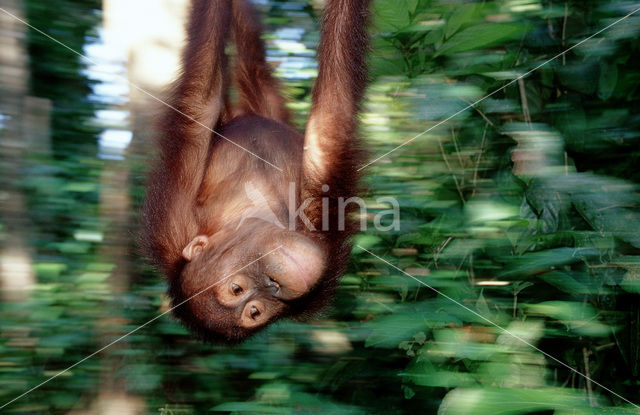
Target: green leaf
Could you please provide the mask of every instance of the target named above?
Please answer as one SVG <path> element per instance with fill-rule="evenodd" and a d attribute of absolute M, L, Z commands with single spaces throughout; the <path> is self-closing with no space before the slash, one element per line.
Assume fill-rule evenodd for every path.
<path fill-rule="evenodd" d="M 374 75 L 379 77 L 384 76 L 395 76 L 399 73 L 404 72 L 405 68 L 405 63 L 401 56 L 398 56 L 389 58 L 378 57 L 372 58 L 371 65 L 371 71 Z"/>
<path fill-rule="evenodd" d="M 640 213 L 635 209 L 628 209 L 624 206 L 635 206 L 638 202 L 638 198 L 631 192 L 632 186 L 620 180 L 584 174 L 580 174 L 576 178 L 571 193 L 573 203 L 576 209 L 581 215 L 597 232 L 610 233 L 636 247 L 640 247 Z"/>
<path fill-rule="evenodd" d="M 357 246 L 360 246 L 366 249 L 369 249 L 377 245 L 381 240 L 381 238 L 377 236 L 368 234 L 360 234 L 355 237 L 355 241 L 354 246 L 352 252 L 357 253 L 364 252 Z"/>
<path fill-rule="evenodd" d="M 438 415 L 456 415 L 460 414 L 489 415 L 501 415 L 535 413 L 558 409 L 565 409 L 588 405 L 586 398 L 579 393 L 567 389 L 559 388 L 533 389 L 481 388 L 458 388 L 448 393 L 443 400 L 438 411 Z"/>
<path fill-rule="evenodd" d="M 595 313 L 592 307 L 580 303 L 564 301 L 548 301 L 535 304 L 527 305 L 527 308 L 534 312 L 541 313 L 560 320 L 575 320 L 583 318 L 586 319 L 594 317 Z"/>
<path fill-rule="evenodd" d="M 546 315 L 560 321 L 565 324 L 573 331 L 585 336 L 601 337 L 609 335 L 611 331 L 610 327 L 598 321 L 596 311 L 589 304 L 565 301 L 548 301 L 540 303 L 528 305 L 524 306 L 531 311 Z"/>
<path fill-rule="evenodd" d="M 551 272 L 539 274 L 537 277 L 561 290 L 561 291 L 572 294 L 586 294 L 591 293 L 591 289 L 574 278 L 570 273 L 558 271 L 551 271 Z"/>
<path fill-rule="evenodd" d="M 424 39 L 423 42 L 425 45 L 429 45 L 433 44 L 437 46 L 437 47 L 442 44 L 441 43 L 444 37 L 444 33 L 443 30 L 438 28 L 439 29 L 434 29 L 427 34 Z"/>
<path fill-rule="evenodd" d="M 374 15 L 376 16 L 375 25 L 376 29 L 381 32 L 394 32 L 406 26 L 410 23 L 409 7 L 408 0 L 395 0 L 390 2 L 384 1 L 378 1 L 374 3 Z"/>
<path fill-rule="evenodd" d="M 553 267 L 574 263 L 582 260 L 585 255 L 596 254 L 594 250 L 567 248 L 558 248 L 524 254 L 501 274 L 502 277 L 512 276 L 516 276 L 520 274 L 532 274 L 548 270 Z"/>
<path fill-rule="evenodd" d="M 600 75 L 598 85 L 598 95 L 601 99 L 606 101 L 612 96 L 617 84 L 618 78 L 618 70 L 616 64 L 609 64 L 603 61 L 600 64 Z"/>
<path fill-rule="evenodd" d="M 398 346 L 401 341 L 409 339 L 417 333 L 424 330 L 427 325 L 427 321 L 421 315 L 407 312 L 396 312 L 396 313 L 377 319 L 369 323 L 364 324 L 363 328 L 371 330 L 371 333 L 365 343 L 365 347 L 373 347 L 394 348 Z"/>
<path fill-rule="evenodd" d="M 564 66 L 557 68 L 557 74 L 560 81 L 565 87 L 583 94 L 587 95 L 595 93 L 598 87 L 598 67 L 594 61 L 577 64 Z"/>
<path fill-rule="evenodd" d="M 467 28 L 456 34 L 446 41 L 436 52 L 436 56 L 443 55 L 448 55 L 461 52 L 466 51 L 484 48 L 505 41 L 519 38 L 525 30 L 522 25 L 516 24 L 500 23 L 492 24 L 482 23 L 484 24 L 474 26 Z"/>
<path fill-rule="evenodd" d="M 415 12 L 417 7 L 420 0 L 407 0 L 407 6 L 409 11 L 413 13 Z"/>
<path fill-rule="evenodd" d="M 468 3 L 458 6 L 455 10 L 451 16 L 447 21 L 445 28 L 445 37 L 449 38 L 464 24 L 472 20 L 477 9 L 477 5 L 474 3 Z"/>

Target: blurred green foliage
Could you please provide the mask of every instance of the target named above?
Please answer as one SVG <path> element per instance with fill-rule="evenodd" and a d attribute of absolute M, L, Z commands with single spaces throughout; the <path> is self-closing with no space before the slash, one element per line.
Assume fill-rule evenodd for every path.
<path fill-rule="evenodd" d="M 370 193 L 369 213 L 388 208 L 374 201 L 381 196 L 394 196 L 401 205 L 401 230 L 378 232 L 372 226 L 356 238 L 352 266 L 343 280 L 333 307 L 311 322 L 282 322 L 235 349 L 198 344 L 169 316 L 162 317 L 7 407 L 15 413 L 64 413 L 90 407 L 108 385 L 116 384 L 143 401 L 148 413 L 334 413 L 547 414 L 640 413 L 629 401 L 640 404 L 640 217 L 638 212 L 640 76 L 638 70 L 640 13 L 629 17 L 516 82 L 511 82 L 639 7 L 640 3 L 618 0 L 558 1 L 511 0 L 493 1 L 378 0 L 372 25 L 371 80 L 361 126 L 373 159 L 394 150 L 365 169 Z M 27 196 L 38 283 L 27 302 L 0 304 L 0 405 L 165 311 L 164 281 L 142 264 L 131 241 L 124 243 L 125 258 L 109 256 L 109 219 L 99 210 L 104 169 L 128 169 L 140 162 L 133 155 L 128 162 L 106 162 L 97 158 L 96 137 L 100 130 L 90 121 L 99 104 L 93 95 L 80 58 L 35 32 L 28 31 L 32 94 L 53 100 L 53 156 L 30 159 L 22 185 Z M 100 1 L 55 0 L 55 8 L 43 0 L 26 1 L 29 22 L 79 51 L 95 37 Z M 307 57 L 318 38 L 314 3 L 274 1 L 261 8 L 267 15 L 272 56 Z M 311 80 L 280 70 L 297 110 L 308 111 Z M 303 48 L 277 47 L 278 27 L 301 28 Z M 119 259 L 128 260 L 132 276 L 126 291 L 115 285 Z M 133 176 L 133 199 L 140 200 L 140 177 Z M 298 74 L 314 73 L 307 65 Z"/>

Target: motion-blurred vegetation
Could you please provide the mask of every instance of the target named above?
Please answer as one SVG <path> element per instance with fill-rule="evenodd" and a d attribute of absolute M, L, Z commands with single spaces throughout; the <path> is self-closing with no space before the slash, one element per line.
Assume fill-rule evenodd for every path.
<path fill-rule="evenodd" d="M 620 0 L 509 0 L 493 1 L 377 0 L 372 28 L 371 83 L 361 123 L 373 160 L 396 149 L 365 168 L 372 212 L 389 208 L 374 202 L 379 196 L 393 196 L 401 203 L 401 230 L 367 231 L 357 237 L 351 269 L 343 279 L 334 306 L 310 322 L 283 322 L 234 349 L 197 343 L 169 316 L 162 316 L 2 409 L 8 413 L 142 413 L 193 414 L 209 412 L 254 413 L 368 413 L 515 414 L 640 413 L 640 215 L 637 208 L 640 154 L 640 12 L 616 22 L 640 6 L 639 2 Z M 15 150 L 12 141 L 34 129 L 17 92 L 3 84 L 0 126 L 0 221 L 3 274 L 0 309 L 0 406 L 166 311 L 165 282 L 141 261 L 136 245 L 137 214 L 149 144 L 134 131 L 133 144 L 123 160 L 100 156 L 98 140 L 106 125 L 95 112 L 123 102 L 98 92 L 82 58 L 31 28 L 16 26 L 26 38 L 28 88 L 21 95 L 46 99 L 50 106 L 50 145 Z M 303 123 L 314 69 L 309 63 L 317 41 L 318 1 L 259 1 L 268 29 L 269 53 L 275 62 L 287 57 L 304 63 L 278 69 Z M 78 52 L 99 41 L 100 0 L 25 0 L 26 21 Z M 30 273 L 33 279 L 16 288 L 8 277 Z"/>

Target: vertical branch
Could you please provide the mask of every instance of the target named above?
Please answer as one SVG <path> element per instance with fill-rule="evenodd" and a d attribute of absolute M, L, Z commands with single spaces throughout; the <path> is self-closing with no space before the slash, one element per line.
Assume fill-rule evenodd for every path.
<path fill-rule="evenodd" d="M 526 90 L 525 83 L 523 79 L 518 79 L 518 83 L 521 100 L 524 119 L 527 124 L 531 124 L 531 119 Z"/>
<path fill-rule="evenodd" d="M 450 165 L 445 153 L 441 140 L 438 140 L 438 142 L 444 162 L 452 176 L 456 186 L 456 188 L 463 204 L 466 203 L 465 197 L 464 196 L 460 185 L 454 171 L 453 170 Z"/>
<path fill-rule="evenodd" d="M 32 259 L 27 240 L 29 224 L 28 217 L 25 213 L 26 204 L 24 195 L 19 187 L 22 176 L 24 154 L 27 150 L 29 131 L 26 127 L 32 127 L 23 122 L 25 105 L 29 106 L 27 80 L 28 80 L 27 53 L 25 43 L 24 25 L 5 13 L 0 13 L 0 42 L 3 46 L 3 51 L 0 55 L 0 67 L 8 68 L 0 78 L 0 111 L 7 119 L 5 128 L 0 128 L 0 188 L 5 194 L 0 200 L 0 219 L 5 227 L 6 236 L 0 249 L 0 291 L 4 300 L 18 301 L 24 299 L 28 289 L 35 284 L 35 277 L 32 267 Z M 3 7 L 15 15 L 22 16 L 23 12 L 20 1 L 9 0 L 3 3 Z"/>
<path fill-rule="evenodd" d="M 583 359 L 585 370 L 585 379 L 587 391 L 589 402 L 591 407 L 595 407 L 595 402 L 593 394 L 591 378 L 589 359 L 589 351 L 584 346 L 582 349 Z"/>
<path fill-rule="evenodd" d="M 565 47 L 566 31 L 567 26 L 568 14 L 568 2 L 565 2 L 564 7 L 564 15 L 562 29 L 562 48 L 564 51 Z M 566 54 L 562 53 L 562 58 L 563 66 L 566 66 Z"/>

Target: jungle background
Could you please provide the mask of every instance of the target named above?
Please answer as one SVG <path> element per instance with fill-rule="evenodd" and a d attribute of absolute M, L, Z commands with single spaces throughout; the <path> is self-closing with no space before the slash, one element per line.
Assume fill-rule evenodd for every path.
<path fill-rule="evenodd" d="M 233 348 L 197 343 L 169 314 L 164 281 L 140 255 L 137 239 L 145 173 L 152 153 L 153 119 L 160 105 L 143 91 L 159 94 L 175 68 L 158 62 L 171 62 L 178 48 L 184 0 L 104 0 L 2 0 L 0 14 L 0 412 L 40 414 L 360 413 L 519 414 L 640 413 L 640 215 L 637 208 L 640 154 L 640 12 L 618 21 L 640 7 L 640 2 L 617 0 L 511 0 L 489 1 L 375 0 L 372 22 L 371 79 L 361 117 L 361 131 L 372 161 L 386 155 L 364 169 L 369 215 L 390 207 L 376 199 L 389 195 L 400 201 L 400 230 L 376 231 L 372 225 L 356 237 L 352 261 L 332 307 L 309 322 L 280 322 L 244 344 Z M 308 111 L 322 1 L 256 1 L 264 22 L 269 57 L 285 87 L 301 129 Z M 141 35 L 149 27 L 163 35 L 153 41 Z"/>

